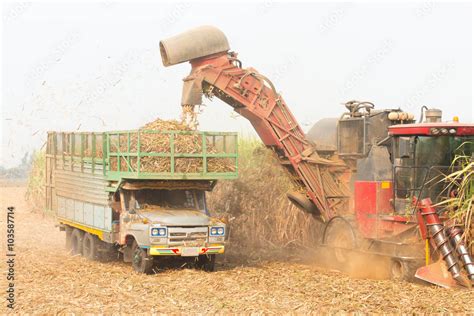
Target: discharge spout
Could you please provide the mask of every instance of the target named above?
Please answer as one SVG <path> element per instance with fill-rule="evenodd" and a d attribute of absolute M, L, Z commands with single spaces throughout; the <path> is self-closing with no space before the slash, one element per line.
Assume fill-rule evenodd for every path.
<path fill-rule="evenodd" d="M 200 26 L 177 35 L 160 41 L 159 45 L 163 64 L 166 67 L 203 57 L 220 53 L 226 52 L 230 49 L 227 38 L 223 32 L 217 28 L 212 26 Z"/>

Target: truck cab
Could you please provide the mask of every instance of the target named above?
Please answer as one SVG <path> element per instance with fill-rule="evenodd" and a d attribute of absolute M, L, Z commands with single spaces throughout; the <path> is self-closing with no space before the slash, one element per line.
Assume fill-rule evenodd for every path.
<path fill-rule="evenodd" d="M 148 186 L 143 187 L 136 183 L 123 186 L 130 189 L 120 189 L 120 201 L 121 211 L 119 215 L 119 231 L 117 242 L 123 246 L 121 250 L 126 261 L 131 261 L 135 269 L 140 272 L 149 272 L 155 261 L 164 256 L 176 256 L 193 259 L 198 266 L 208 271 L 214 271 L 215 255 L 224 253 L 227 230 L 224 222 L 211 216 L 206 204 L 206 190 L 192 186 L 192 181 L 188 181 L 184 188 L 171 181 L 165 185 L 155 188 Z"/>

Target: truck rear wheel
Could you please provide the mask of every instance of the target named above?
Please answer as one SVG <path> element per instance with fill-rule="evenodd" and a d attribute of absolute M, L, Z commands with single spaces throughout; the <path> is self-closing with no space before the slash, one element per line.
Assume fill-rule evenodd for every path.
<path fill-rule="evenodd" d="M 211 272 L 215 271 L 215 263 L 216 255 L 201 255 L 197 258 L 196 267 L 199 269 L 203 270 L 207 272 Z"/>
<path fill-rule="evenodd" d="M 84 235 L 82 231 L 77 229 L 73 229 L 71 236 L 71 254 L 74 255 L 82 255 L 83 249 L 83 237 Z"/>
<path fill-rule="evenodd" d="M 139 273 L 143 273 L 148 274 L 152 273 L 153 265 L 153 257 L 148 255 L 146 250 L 139 247 L 135 240 L 132 247 L 133 251 L 132 265 L 135 271 Z"/>
<path fill-rule="evenodd" d="M 83 239 L 82 248 L 83 246 L 83 256 L 91 260 L 97 260 L 98 258 L 98 241 L 99 241 L 96 236 L 89 233 L 85 233 Z"/>
<path fill-rule="evenodd" d="M 66 249 L 69 253 L 72 249 L 72 236 L 73 228 L 69 226 L 65 226 L 66 242 Z"/>

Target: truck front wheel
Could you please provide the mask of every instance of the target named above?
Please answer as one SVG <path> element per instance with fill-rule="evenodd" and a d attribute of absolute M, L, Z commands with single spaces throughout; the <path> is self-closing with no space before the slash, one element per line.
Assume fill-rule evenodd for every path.
<path fill-rule="evenodd" d="M 132 265 L 135 271 L 141 273 L 149 274 L 152 273 L 153 263 L 153 257 L 148 255 L 146 250 L 139 247 L 135 240 L 132 248 L 133 250 Z"/>
<path fill-rule="evenodd" d="M 207 272 L 211 272 L 215 271 L 215 263 L 216 255 L 200 255 L 197 260 L 196 265 L 197 268 L 203 270 Z"/>

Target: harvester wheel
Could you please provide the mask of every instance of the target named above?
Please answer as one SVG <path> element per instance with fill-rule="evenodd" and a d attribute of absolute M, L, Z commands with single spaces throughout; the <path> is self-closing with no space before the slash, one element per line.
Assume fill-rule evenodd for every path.
<path fill-rule="evenodd" d="M 215 263 L 216 255 L 201 255 L 197 258 L 196 267 L 199 269 L 203 270 L 207 272 L 211 272 L 215 271 Z"/>
<path fill-rule="evenodd" d="M 392 258 L 390 268 L 391 278 L 397 280 L 403 280 L 408 282 L 412 282 L 416 281 L 415 275 L 416 271 L 421 265 L 415 261 L 411 260 L 403 260 L 396 258 Z"/>
<path fill-rule="evenodd" d="M 315 205 L 309 200 L 307 196 L 299 192 L 295 191 L 290 191 L 288 192 L 287 193 L 287 197 L 292 203 L 294 205 L 301 210 L 308 213 L 315 215 L 319 215 L 320 213 Z"/>
<path fill-rule="evenodd" d="M 83 237 L 84 235 L 82 231 L 78 229 L 73 229 L 71 236 L 71 254 L 74 255 L 82 255 L 83 251 Z"/>
<path fill-rule="evenodd" d="M 327 225 L 324 231 L 323 240 L 323 245 L 329 247 L 331 251 L 334 255 L 334 263 L 337 268 L 342 268 L 350 263 L 351 257 L 351 250 L 356 249 L 356 239 L 355 234 L 349 222 L 348 222 L 342 218 L 333 218 Z"/>
<path fill-rule="evenodd" d="M 143 273 L 148 274 L 152 273 L 153 265 L 153 257 L 148 255 L 146 250 L 142 248 L 139 247 L 136 241 L 135 240 L 132 247 L 133 251 L 132 265 L 135 271 L 139 273 Z"/>
<path fill-rule="evenodd" d="M 99 241 L 96 236 L 89 233 L 86 233 L 83 238 L 83 256 L 90 260 L 97 260 L 98 258 L 98 243 Z"/>

